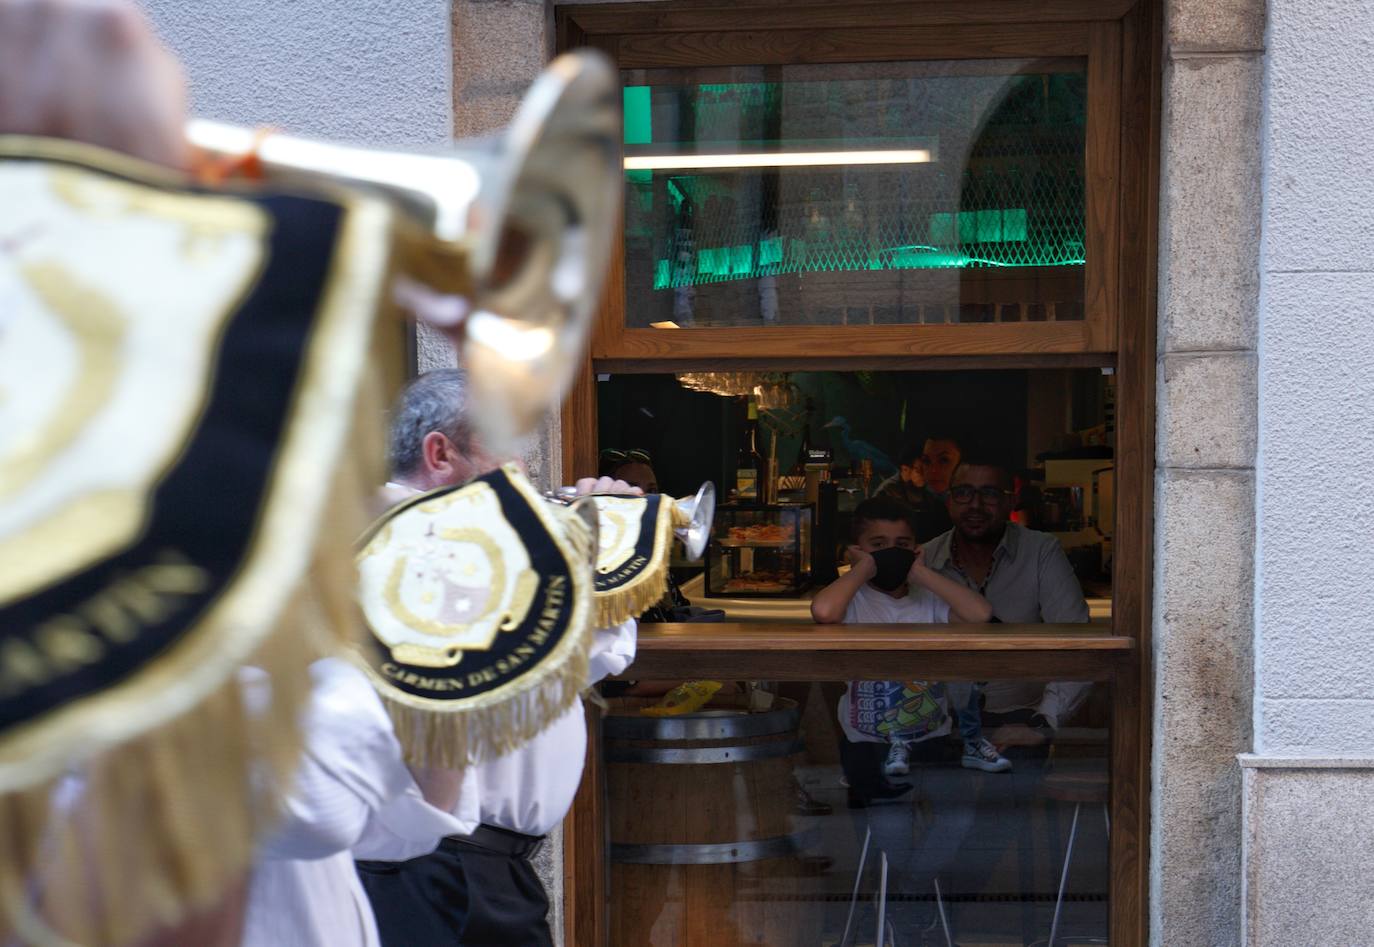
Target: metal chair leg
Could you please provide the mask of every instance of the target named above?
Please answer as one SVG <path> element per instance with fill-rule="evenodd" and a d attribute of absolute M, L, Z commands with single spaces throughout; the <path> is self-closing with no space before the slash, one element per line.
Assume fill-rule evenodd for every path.
<path fill-rule="evenodd" d="M 1062 905 L 1076 834 L 1077 825 L 1081 807 L 1081 803 L 1076 803 L 1071 823 L 1071 827 L 1058 891 L 1049 940 L 1046 947 L 1054 947 L 1061 915 Z"/>
<path fill-rule="evenodd" d="M 888 859 L 885 851 L 881 852 L 879 898 L 877 924 L 875 940 L 876 947 L 887 947 L 888 941 L 886 935 L 886 908 L 888 877 Z"/>
<path fill-rule="evenodd" d="M 871 839 L 872 832 L 871 825 L 867 829 L 855 878 L 851 898 L 851 902 L 842 938 L 840 942 L 840 947 L 848 947 L 850 934 L 852 930 L 857 904 L 857 898 L 861 883 Z"/>
<path fill-rule="evenodd" d="M 943 901 L 941 889 L 939 883 L 938 878 L 933 879 L 937 902 L 937 909 L 947 947 L 954 947 Z"/>

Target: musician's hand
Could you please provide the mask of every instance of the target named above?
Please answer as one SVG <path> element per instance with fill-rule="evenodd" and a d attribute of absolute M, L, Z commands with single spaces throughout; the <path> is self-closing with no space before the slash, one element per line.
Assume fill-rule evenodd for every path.
<path fill-rule="evenodd" d="M 633 496 L 642 496 L 643 492 L 640 488 L 632 486 L 624 481 L 605 476 L 600 478 L 581 478 L 575 484 L 576 496 L 585 496 L 591 494 L 613 494 Z"/>
<path fill-rule="evenodd" d="M 142 12 L 129 0 L 0 0 L 0 132 L 76 139 L 177 168 L 187 167 L 185 82 L 180 64 L 160 43 Z"/>

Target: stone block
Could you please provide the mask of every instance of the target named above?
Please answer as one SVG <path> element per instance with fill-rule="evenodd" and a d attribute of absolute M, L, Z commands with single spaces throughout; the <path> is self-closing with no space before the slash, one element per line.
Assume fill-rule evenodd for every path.
<path fill-rule="evenodd" d="M 1168 0 L 1165 11 L 1166 46 L 1172 51 L 1186 49 L 1237 51 L 1254 51 L 1263 49 L 1266 5 L 1264 0 Z"/>
<path fill-rule="evenodd" d="M 453 102 L 455 135 L 463 137 L 493 132 L 508 122 L 523 92 L 546 64 L 552 53 L 550 9 L 543 0 L 454 0 L 452 11 L 454 96 Z"/>
<path fill-rule="evenodd" d="M 1163 470 L 1157 475 L 1155 509 L 1156 563 L 1153 642 L 1154 682 L 1151 890 L 1152 943 L 1227 945 L 1238 943 L 1240 787 L 1235 755 L 1251 747 L 1251 701 L 1254 473 L 1247 471 Z"/>
<path fill-rule="evenodd" d="M 1152 799 L 1151 880 L 1151 944 L 1208 945 L 1212 947 L 1229 947 L 1240 943 L 1238 918 L 1241 907 L 1241 837 L 1242 815 L 1240 770 L 1233 755 L 1212 765 L 1199 766 L 1187 760 L 1155 761 L 1156 769 L 1169 777 L 1157 785 Z"/>
<path fill-rule="evenodd" d="M 1253 468 L 1258 434 L 1257 359 L 1253 353 L 1170 354 L 1161 358 L 1157 392 L 1157 463 L 1163 468 L 1222 468 L 1245 469 Z"/>
<path fill-rule="evenodd" d="M 1166 66 L 1163 94 L 1164 107 L 1159 254 L 1160 345 L 1162 352 L 1253 349 L 1255 343 L 1260 254 L 1260 143 L 1262 63 L 1258 55 L 1173 61 Z"/>
<path fill-rule="evenodd" d="M 1254 473 L 1246 471 L 1204 471 L 1170 470 L 1159 473 L 1156 484 L 1155 537 L 1158 572 L 1155 588 L 1155 623 L 1181 627 L 1189 623 L 1210 628 L 1249 623 L 1254 564 Z"/>
<path fill-rule="evenodd" d="M 448 338 L 440 332 L 426 325 L 421 324 L 416 326 L 416 351 L 418 373 L 423 373 L 443 368 L 451 368 L 457 365 L 456 353 Z"/>
<path fill-rule="evenodd" d="M 1370 945 L 1374 921 L 1374 857 L 1368 840 L 1374 835 L 1374 769 L 1367 760 L 1357 768 L 1268 768 L 1263 761 L 1253 762 L 1244 769 L 1245 865 L 1245 934 L 1248 947 L 1291 947 L 1295 945 Z"/>
<path fill-rule="evenodd" d="M 532 483 L 541 490 L 551 490 L 562 484 L 561 447 L 561 418 L 556 410 L 545 417 L 536 430 L 525 439 L 520 455 L 528 476 Z"/>
<path fill-rule="evenodd" d="M 563 883 L 564 879 L 563 840 L 563 828 L 561 824 L 547 834 L 545 842 L 532 859 L 533 866 L 549 897 L 550 903 L 548 922 L 552 932 L 554 944 L 560 947 L 564 941 Z"/>
<path fill-rule="evenodd" d="M 1374 148 L 1370 147 L 1369 108 L 1374 96 L 1374 59 L 1367 52 L 1374 40 L 1374 19 L 1360 0 L 1283 1 L 1271 3 L 1267 54 L 1265 196 L 1265 269 L 1287 271 L 1345 271 L 1374 269 L 1374 203 L 1362 198 L 1374 176 Z"/>

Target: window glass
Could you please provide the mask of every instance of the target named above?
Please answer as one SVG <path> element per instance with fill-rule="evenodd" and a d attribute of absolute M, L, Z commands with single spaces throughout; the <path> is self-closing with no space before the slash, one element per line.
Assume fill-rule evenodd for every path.
<path fill-rule="evenodd" d="M 993 60 L 625 71 L 624 99 L 626 167 L 626 323 L 629 328 L 1078 321 L 1083 319 L 1085 78 L 1081 59 L 1043 61 Z"/>
<path fill-rule="evenodd" d="M 1028 944 L 1105 943 L 1108 919 L 1108 697 L 1106 686 L 1066 682 L 990 681 L 983 684 L 825 681 L 773 684 L 725 682 L 706 705 L 681 717 L 644 716 L 668 681 L 611 697 L 604 744 L 609 796 L 612 944 Z"/>

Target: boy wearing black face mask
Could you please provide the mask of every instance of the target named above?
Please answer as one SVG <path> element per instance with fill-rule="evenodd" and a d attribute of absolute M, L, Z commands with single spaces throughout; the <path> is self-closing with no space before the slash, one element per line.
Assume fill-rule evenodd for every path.
<path fill-rule="evenodd" d="M 861 502 L 855 509 L 852 528 L 853 544 L 847 548 L 852 569 L 817 594 L 811 604 L 812 617 L 819 623 L 986 623 L 992 618 L 992 607 L 979 593 L 926 567 L 907 508 L 891 498 L 879 496 Z M 938 721 L 911 720 L 909 710 L 925 705 L 935 709 L 942 689 L 922 682 L 902 682 L 906 687 L 896 692 L 905 698 L 899 719 L 887 720 L 870 729 L 865 727 L 856 733 L 846 725 L 849 737 L 878 742 L 885 738 L 890 747 L 884 771 L 889 777 L 908 773 L 908 739 L 915 733 L 919 739 L 941 735 L 949 729 L 941 707 Z M 982 740 L 981 734 L 963 733 L 965 742 Z M 944 729 L 928 729 L 944 722 Z M 968 686 L 959 689 L 966 697 Z M 920 699 L 929 693 L 931 702 Z"/>

